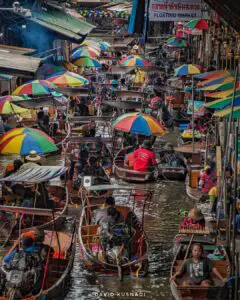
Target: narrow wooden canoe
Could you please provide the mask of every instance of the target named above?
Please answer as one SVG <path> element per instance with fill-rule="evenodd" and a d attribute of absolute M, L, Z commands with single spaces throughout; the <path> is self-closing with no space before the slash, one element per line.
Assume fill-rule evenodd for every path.
<path fill-rule="evenodd" d="M 63 299 L 66 294 L 70 279 L 70 272 L 72 268 L 74 260 L 76 244 L 76 237 L 75 224 L 72 233 L 59 232 L 49 231 L 45 231 L 45 239 L 43 243 L 50 246 L 54 248 L 54 257 L 49 259 L 46 274 L 46 278 L 43 284 L 43 289 L 36 295 L 32 295 L 26 296 L 21 299 L 30 300 L 45 299 L 54 300 Z M 34 231 L 28 231 L 24 233 L 23 232 L 22 236 L 34 236 Z M 8 253 L 14 250 L 19 244 L 19 240 L 16 240 L 13 246 Z M 0 296 L 0 300 L 7 300 L 8 297 Z"/>
<path fill-rule="evenodd" d="M 91 225 L 91 213 L 96 209 L 100 208 L 100 206 L 86 206 L 82 211 L 80 219 L 79 230 L 80 252 L 80 256 L 84 262 L 88 270 L 94 271 L 98 273 L 106 274 L 111 275 L 115 275 L 119 274 L 119 270 L 118 265 L 106 262 L 103 257 L 103 252 L 101 246 L 100 238 L 98 232 L 99 225 Z M 121 266 L 121 270 L 122 274 L 133 274 L 137 276 L 142 276 L 146 275 L 148 267 L 148 242 L 144 231 L 141 225 L 136 216 L 129 207 L 116 205 L 116 208 L 126 220 L 129 212 L 133 214 L 133 226 L 135 233 L 132 237 L 130 242 L 131 254 L 131 259 L 126 263 L 125 261 Z"/>
<path fill-rule="evenodd" d="M 198 285 L 187 286 L 187 287 L 183 286 L 183 281 L 187 279 L 186 274 L 181 277 L 176 278 L 171 284 L 171 290 L 173 295 L 176 300 L 211 300 L 215 299 L 224 300 L 226 295 L 228 296 L 228 291 L 227 287 L 222 287 L 220 282 L 213 276 L 214 285 L 210 287 L 202 287 Z M 224 258 L 217 260 L 211 260 L 214 267 L 216 267 L 223 277 L 227 279 L 230 277 L 230 263 L 229 258 L 224 247 L 219 246 L 224 254 Z M 180 244 L 176 255 L 172 264 L 171 271 L 171 276 L 173 276 L 181 267 L 184 261 L 186 250 L 186 245 Z M 204 255 L 208 256 L 206 255 L 213 253 L 217 245 L 207 245 L 203 244 L 204 250 Z"/>
<path fill-rule="evenodd" d="M 130 182 L 137 182 L 141 183 L 150 181 L 154 180 L 155 172 L 141 172 L 125 167 L 124 164 L 125 155 L 126 155 L 129 148 L 130 147 L 126 147 L 126 148 L 121 149 L 116 155 L 114 159 L 113 166 L 113 172 L 115 176 L 125 181 Z"/>

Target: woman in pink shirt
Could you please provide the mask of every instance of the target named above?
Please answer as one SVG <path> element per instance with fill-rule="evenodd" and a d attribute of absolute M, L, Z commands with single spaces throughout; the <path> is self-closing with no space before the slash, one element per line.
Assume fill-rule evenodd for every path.
<path fill-rule="evenodd" d="M 211 170 L 212 169 L 208 166 L 206 166 L 200 176 L 199 186 L 199 190 L 204 193 L 208 193 L 212 187 L 216 185 L 216 175 L 215 171 Z"/>

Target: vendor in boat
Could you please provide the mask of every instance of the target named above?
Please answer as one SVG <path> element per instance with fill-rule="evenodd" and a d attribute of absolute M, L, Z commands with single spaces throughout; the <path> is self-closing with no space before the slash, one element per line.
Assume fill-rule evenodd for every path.
<path fill-rule="evenodd" d="M 134 158 L 135 160 L 133 168 L 136 171 L 142 172 L 146 172 L 153 171 L 157 163 L 156 162 L 156 158 L 154 152 L 152 151 L 152 147 L 150 141 L 146 140 L 145 139 L 141 147 L 134 151 Z"/>
<path fill-rule="evenodd" d="M 31 168 L 35 168 L 36 167 L 41 166 L 41 158 L 37 153 L 35 150 L 31 150 L 29 154 L 25 157 L 25 161 L 23 165 L 20 168 L 21 171 Z"/>
<path fill-rule="evenodd" d="M 206 166 L 202 172 L 201 171 L 200 179 L 199 183 L 198 188 L 202 193 L 208 193 L 212 187 L 216 185 L 216 172 L 209 167 L 211 166 Z"/>
<path fill-rule="evenodd" d="M 7 165 L 6 170 L 5 168 L 4 176 L 2 177 L 7 177 L 19 170 L 20 168 L 23 164 L 23 162 L 19 159 L 17 159 L 13 161 L 13 164 L 11 164 Z"/>
<path fill-rule="evenodd" d="M 201 211 L 201 210 L 196 207 L 195 207 L 189 211 L 188 216 L 184 217 L 184 218 L 180 226 L 181 228 L 185 228 L 200 229 L 205 228 L 205 221 L 204 216 Z"/>
<path fill-rule="evenodd" d="M 94 210 L 92 215 L 91 222 L 93 224 L 100 224 L 102 220 L 107 220 L 108 213 L 107 212 L 108 208 L 111 207 L 115 207 L 115 200 L 114 198 L 110 196 L 111 197 L 107 197 L 105 201 L 104 207 Z"/>
<path fill-rule="evenodd" d="M 185 167 L 186 169 L 185 161 L 184 163 L 184 158 L 180 156 L 180 154 L 174 152 L 174 147 L 172 143 L 166 143 L 162 150 L 164 152 L 160 153 L 163 154 L 163 155 L 160 160 L 160 164 L 167 164 L 168 166 L 175 167 Z"/>
<path fill-rule="evenodd" d="M 209 194 L 208 192 L 211 208 L 211 213 L 215 214 L 216 212 L 217 207 L 218 195 L 218 190 L 217 186 L 214 186 L 210 189 Z"/>
<path fill-rule="evenodd" d="M 218 268 L 213 267 L 211 261 L 207 257 L 203 257 L 203 247 L 200 243 L 195 243 L 192 247 L 192 258 L 187 259 L 183 264 L 180 270 L 175 273 L 170 279 L 170 283 L 177 278 L 187 273 L 188 279 L 183 281 L 183 286 L 187 287 L 188 286 L 196 285 L 204 287 L 209 287 L 213 285 L 213 280 L 211 275 L 213 274 L 222 282 L 226 282 L 222 276 L 217 269 Z"/>

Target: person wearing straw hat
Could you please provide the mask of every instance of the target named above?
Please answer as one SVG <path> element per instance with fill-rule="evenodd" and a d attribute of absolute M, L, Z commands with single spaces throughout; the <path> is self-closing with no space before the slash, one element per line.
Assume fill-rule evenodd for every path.
<path fill-rule="evenodd" d="M 184 218 L 180 226 L 181 228 L 185 227 L 197 228 L 203 228 L 205 227 L 205 223 L 204 216 L 201 211 L 201 210 L 196 207 L 194 207 L 194 208 L 190 210 L 187 217 L 184 217 Z"/>
<path fill-rule="evenodd" d="M 40 163 L 41 159 L 40 154 L 39 156 L 35 150 L 31 150 L 27 156 L 25 158 L 25 163 L 21 166 L 20 170 L 25 170 L 30 168 L 34 168 L 42 164 Z"/>

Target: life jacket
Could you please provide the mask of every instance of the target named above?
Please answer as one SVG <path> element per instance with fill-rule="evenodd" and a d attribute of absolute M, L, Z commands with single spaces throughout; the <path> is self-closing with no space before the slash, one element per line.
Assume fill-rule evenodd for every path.
<path fill-rule="evenodd" d="M 10 270 L 14 270 L 25 271 L 23 272 L 30 270 L 34 267 L 36 266 L 37 261 L 35 257 L 30 253 L 26 251 L 22 250 L 20 250 L 15 253 L 10 262 Z"/>

